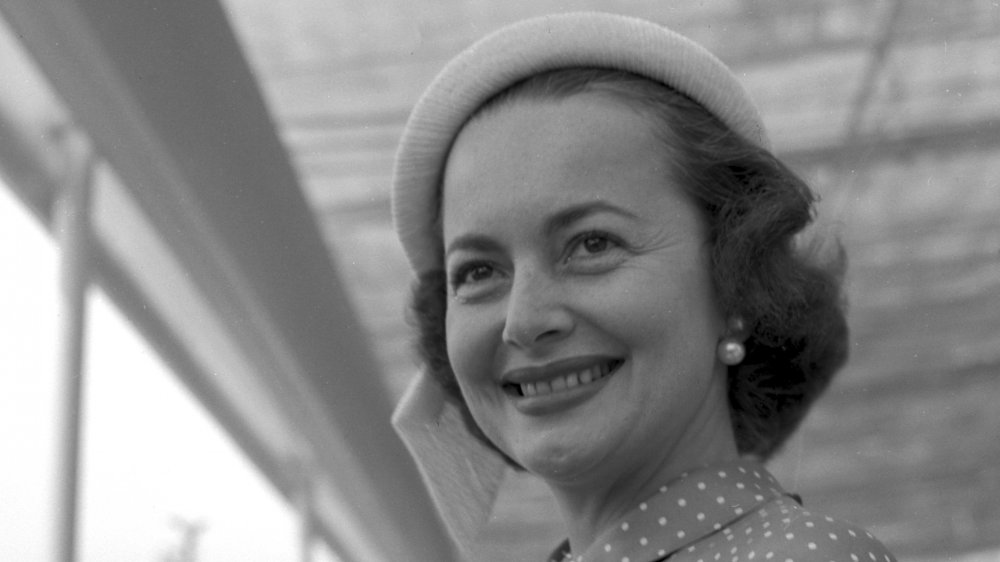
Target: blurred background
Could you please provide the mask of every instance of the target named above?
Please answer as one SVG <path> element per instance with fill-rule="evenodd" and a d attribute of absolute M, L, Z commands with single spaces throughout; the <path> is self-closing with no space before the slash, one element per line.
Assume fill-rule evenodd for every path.
<path fill-rule="evenodd" d="M 500 25 L 538 14 L 587 9 L 636 15 L 662 23 L 704 44 L 735 71 L 760 107 L 777 152 L 821 193 L 819 232 L 840 237 L 848 251 L 852 359 L 771 469 L 809 507 L 867 526 L 903 560 L 1000 561 L 1000 175 L 1000 3 L 993 0 L 715 0 L 664 2 L 605 1 L 197 0 L 4 0 L 0 23 L 0 283 L 0 559 L 7 560 L 205 560 L 447 560 L 449 547 L 408 456 L 387 425 L 388 414 L 416 370 L 404 310 L 410 275 L 390 224 L 389 193 L 393 153 L 408 112 L 433 75 L 459 50 Z M 541 560 L 563 536 L 559 519 L 541 483 L 512 473 L 472 561 Z"/>

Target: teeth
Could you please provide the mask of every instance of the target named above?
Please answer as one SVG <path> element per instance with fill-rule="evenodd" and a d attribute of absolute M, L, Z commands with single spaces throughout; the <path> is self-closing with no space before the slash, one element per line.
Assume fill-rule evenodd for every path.
<path fill-rule="evenodd" d="M 577 373 L 571 373 L 566 379 L 566 388 L 574 388 L 580 384 L 579 377 Z"/>
<path fill-rule="evenodd" d="M 529 383 L 523 383 L 519 385 L 522 396 L 535 396 L 546 395 L 556 392 L 560 392 L 597 381 L 609 374 L 613 367 L 617 367 L 621 362 L 615 361 L 611 363 L 604 363 L 576 372 L 555 378 L 549 381 L 541 381 Z"/>

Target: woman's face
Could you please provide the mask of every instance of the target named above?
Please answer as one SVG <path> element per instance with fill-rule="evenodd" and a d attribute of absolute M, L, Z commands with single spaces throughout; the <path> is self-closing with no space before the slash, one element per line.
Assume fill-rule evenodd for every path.
<path fill-rule="evenodd" d="M 447 344 L 450 359 L 471 414 L 488 437 L 518 463 L 544 478 L 572 484 L 644 471 L 645 466 L 675 457 L 697 462 L 699 444 L 722 424 L 729 431 L 723 368 L 714 357 L 724 325 L 713 300 L 703 219 L 670 173 L 669 158 L 644 116 L 607 97 L 589 93 L 552 101 L 517 100 L 471 121 L 457 138 L 446 168 L 442 203 L 443 233 L 448 277 Z"/>

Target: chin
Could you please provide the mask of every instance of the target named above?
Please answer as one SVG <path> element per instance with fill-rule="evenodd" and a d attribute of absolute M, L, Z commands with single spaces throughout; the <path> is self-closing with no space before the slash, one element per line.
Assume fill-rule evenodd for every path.
<path fill-rule="evenodd" d="M 502 439 L 494 441 L 504 443 L 507 453 L 530 473 L 554 484 L 570 485 L 606 479 L 622 466 L 626 457 L 632 457 L 634 442 L 630 437 L 637 423 L 631 416 L 614 419 L 602 414 L 610 409 L 609 405 L 597 399 L 555 420 L 546 419 L 541 423 L 517 424 L 506 440 Z M 511 434 L 517 438 L 510 439 Z"/>
<path fill-rule="evenodd" d="M 521 454 L 517 461 L 530 473 L 551 483 L 569 484 L 585 481 L 587 477 L 601 461 L 597 453 L 589 447 L 567 447 L 565 443 Z"/>

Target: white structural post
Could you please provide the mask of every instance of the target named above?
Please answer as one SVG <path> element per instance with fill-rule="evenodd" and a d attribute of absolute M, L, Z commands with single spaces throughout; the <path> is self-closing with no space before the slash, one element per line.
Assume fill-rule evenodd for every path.
<path fill-rule="evenodd" d="M 55 526 L 55 561 L 60 562 L 72 562 L 76 556 L 77 517 L 80 445 L 84 372 L 83 368 L 89 255 L 91 186 L 94 164 L 85 140 L 72 133 L 67 138 L 69 162 L 67 179 L 56 205 L 53 232 L 60 246 L 61 257 L 60 272 L 60 331 L 58 343 L 58 380 L 59 384 L 57 412 Z"/>
<path fill-rule="evenodd" d="M 300 562 L 312 562 L 315 544 L 316 545 L 313 498 L 313 483 L 314 477 L 311 462 L 300 460 L 293 463 L 293 469 L 296 473 L 296 488 L 294 496 L 300 524 Z"/>

